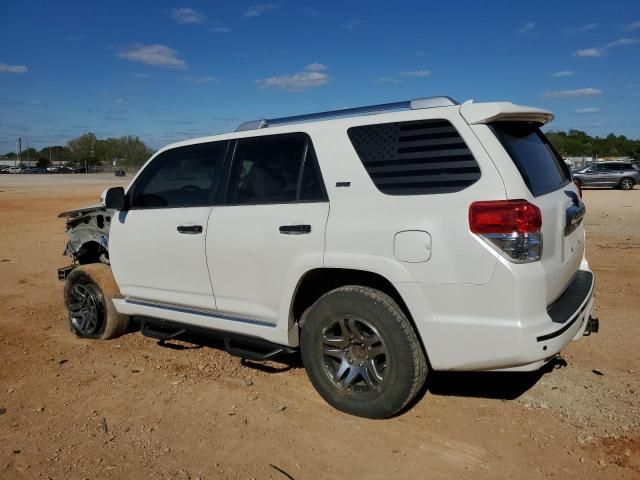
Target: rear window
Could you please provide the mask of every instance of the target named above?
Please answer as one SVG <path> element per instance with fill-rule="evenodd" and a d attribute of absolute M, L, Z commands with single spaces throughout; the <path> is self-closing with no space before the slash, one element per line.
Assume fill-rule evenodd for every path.
<path fill-rule="evenodd" d="M 464 141 L 453 125 L 446 120 L 424 120 L 416 121 L 368 125 L 349 128 L 348 135 L 364 167 L 375 185 L 381 192 L 391 195 L 407 195 L 449 193 L 463 190 L 477 181 L 481 173 L 478 165 Z"/>
<path fill-rule="evenodd" d="M 491 126 L 496 135 L 514 162 L 527 186 L 534 196 L 539 196 L 558 189 L 570 182 L 571 175 L 568 167 L 539 128 L 539 124 L 527 122 L 495 122 Z"/>

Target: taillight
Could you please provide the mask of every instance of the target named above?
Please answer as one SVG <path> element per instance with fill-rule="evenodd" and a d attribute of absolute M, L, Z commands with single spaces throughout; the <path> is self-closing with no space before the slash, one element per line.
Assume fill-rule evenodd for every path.
<path fill-rule="evenodd" d="M 524 200 L 501 200 L 497 201 L 481 201 L 472 203 L 469 208 L 469 224 L 471 232 L 477 234 L 495 248 L 508 259 L 516 263 L 526 263 L 540 260 L 542 252 L 542 216 L 538 207 Z"/>
<path fill-rule="evenodd" d="M 577 188 L 579 193 L 579 197 L 582 198 L 582 188 L 581 183 L 579 180 L 575 179 L 574 178 L 573 182 Z"/>

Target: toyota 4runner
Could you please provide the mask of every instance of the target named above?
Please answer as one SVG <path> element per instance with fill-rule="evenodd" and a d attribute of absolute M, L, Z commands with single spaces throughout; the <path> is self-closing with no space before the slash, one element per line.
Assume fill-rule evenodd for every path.
<path fill-rule="evenodd" d="M 448 97 L 432 97 L 403 102 L 244 123 L 235 132 L 177 143 L 158 150 L 126 188 L 107 189 L 101 205 L 67 213 L 68 252 L 75 264 L 58 272 L 66 281 L 64 297 L 72 330 L 80 337 L 106 339 L 125 333 L 132 318 L 145 334 L 163 341 L 193 333 L 218 335 L 230 353 L 262 361 L 282 352 L 299 350 L 311 383 L 328 403 L 345 412 L 374 419 L 395 415 L 414 399 L 431 370 L 536 370 L 550 360 L 569 342 L 598 329 L 597 319 L 592 318 L 594 277 L 585 259 L 584 203 L 567 167 L 539 128 L 554 117 L 549 111 L 506 103 L 459 103 Z"/>

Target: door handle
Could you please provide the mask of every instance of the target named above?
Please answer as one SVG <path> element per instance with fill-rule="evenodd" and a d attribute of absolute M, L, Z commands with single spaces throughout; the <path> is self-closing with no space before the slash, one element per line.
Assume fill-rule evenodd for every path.
<path fill-rule="evenodd" d="M 308 234 L 311 233 L 311 225 L 301 224 L 303 225 L 284 225 L 279 227 L 279 231 L 281 234 L 294 235 Z"/>
<path fill-rule="evenodd" d="M 200 225 L 178 225 L 177 228 L 178 233 L 184 234 L 188 234 L 192 235 L 197 234 L 201 234 L 203 231 L 203 227 Z"/>

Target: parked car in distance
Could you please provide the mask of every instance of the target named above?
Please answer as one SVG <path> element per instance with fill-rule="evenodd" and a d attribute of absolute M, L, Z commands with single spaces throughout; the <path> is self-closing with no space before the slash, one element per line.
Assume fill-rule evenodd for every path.
<path fill-rule="evenodd" d="M 573 179 L 580 188 L 587 187 L 604 187 L 619 188 L 625 190 L 631 190 L 636 184 L 640 182 L 640 167 L 631 162 L 616 161 L 596 163 L 573 172 Z"/>

